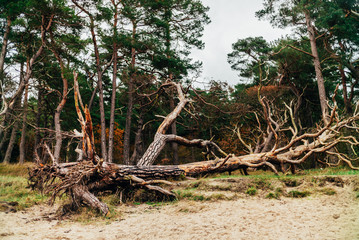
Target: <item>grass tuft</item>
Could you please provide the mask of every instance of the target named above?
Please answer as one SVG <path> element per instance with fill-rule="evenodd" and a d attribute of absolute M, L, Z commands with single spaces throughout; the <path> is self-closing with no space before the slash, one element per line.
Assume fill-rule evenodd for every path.
<path fill-rule="evenodd" d="M 251 187 L 247 189 L 246 194 L 253 196 L 256 195 L 257 191 L 257 189 L 253 187 Z"/>
<path fill-rule="evenodd" d="M 337 192 L 332 188 L 324 188 L 319 191 L 326 195 L 335 195 Z"/>
<path fill-rule="evenodd" d="M 311 193 L 308 191 L 298 191 L 295 190 L 288 192 L 288 196 L 290 197 L 297 198 L 303 198 L 309 196 Z"/>

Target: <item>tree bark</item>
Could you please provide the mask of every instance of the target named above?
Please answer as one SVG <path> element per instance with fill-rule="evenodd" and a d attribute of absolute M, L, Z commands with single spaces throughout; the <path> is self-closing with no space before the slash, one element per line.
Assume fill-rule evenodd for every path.
<path fill-rule="evenodd" d="M 129 165 L 130 163 L 130 147 L 131 127 L 132 119 L 133 105 L 133 101 L 134 81 L 133 81 L 136 62 L 136 50 L 133 46 L 131 49 L 131 55 L 130 74 L 128 80 L 128 102 L 127 107 L 126 120 L 124 136 L 124 150 L 123 154 L 124 159 L 124 163 Z M 137 27 L 135 22 L 132 22 L 132 44 L 134 44 Z"/>
<path fill-rule="evenodd" d="M 6 128 L 4 132 L 3 131 L 3 135 L 0 142 L 0 151 L 1 151 L 8 137 L 9 131 L 10 131 L 9 128 Z"/>
<path fill-rule="evenodd" d="M 96 63 L 98 79 L 99 102 L 100 109 L 101 133 L 101 149 L 102 157 L 106 162 L 107 160 L 106 133 L 105 113 L 104 102 L 103 89 L 102 76 L 102 72 L 100 64 L 100 58 L 98 49 L 97 44 L 95 33 L 94 31 L 93 20 L 91 20 L 91 32 L 95 51 Z"/>
<path fill-rule="evenodd" d="M 39 144 L 41 140 L 41 135 L 40 131 L 41 123 L 41 117 L 43 110 L 43 98 L 41 82 L 40 81 L 42 80 L 39 80 L 38 88 L 37 105 L 36 122 L 35 137 L 34 146 L 33 159 L 36 159 L 36 156 L 40 156 L 41 155 L 40 153 Z"/>
<path fill-rule="evenodd" d="M 12 114 L 14 123 L 11 133 L 9 142 L 4 159 L 4 163 L 9 163 L 10 161 L 11 156 L 14 144 L 15 144 L 16 136 L 19 126 L 19 120 L 17 119 L 17 115 L 16 111 L 19 109 L 13 109 L 15 108 L 19 108 L 21 104 L 21 96 L 23 92 L 19 92 L 20 96 L 20 98 L 15 98 L 15 105 L 11 108 L 10 108 L 8 113 L 6 114 Z M 24 81 L 25 81 L 23 74 L 23 63 L 21 63 L 20 77 L 19 86 L 20 88 L 22 86 Z M 0 149 L 1 149 L 6 140 L 7 136 L 9 130 L 7 130 L 0 144 Z M 23 86 L 27 88 L 27 84 Z"/>
<path fill-rule="evenodd" d="M 130 165 L 136 165 L 139 160 L 143 154 L 143 116 L 142 111 L 139 116 L 139 118 L 137 122 L 137 129 L 136 133 L 135 138 L 134 150 L 130 160 Z"/>
<path fill-rule="evenodd" d="M 170 145 L 172 146 L 173 160 L 173 165 L 177 165 L 179 164 L 178 151 L 178 144 L 175 142 L 174 142 Z M 173 135 L 177 135 L 176 120 L 172 123 L 171 128 L 171 132 Z M 173 111 L 175 107 L 174 99 L 172 94 L 170 94 L 170 107 L 171 111 Z"/>
<path fill-rule="evenodd" d="M 59 62 L 60 67 L 61 71 L 61 76 L 63 84 L 63 90 L 61 100 L 55 111 L 54 119 L 55 131 L 55 137 L 56 141 L 54 153 L 54 159 L 56 163 L 59 163 L 61 149 L 62 143 L 62 136 L 60 118 L 61 113 L 64 106 L 67 100 L 68 84 L 67 80 L 65 77 L 64 72 L 64 68 L 62 60 L 59 55 L 55 52 L 54 52 L 56 57 Z"/>
<path fill-rule="evenodd" d="M 10 32 L 11 26 L 11 22 L 12 22 L 9 16 L 7 18 L 7 23 L 5 28 L 5 32 L 3 36 L 3 40 L 2 47 L 0 55 L 0 84 L 3 84 L 4 71 L 4 67 L 5 59 L 7 51 L 8 39 Z"/>
<path fill-rule="evenodd" d="M 322 118 L 325 124 L 327 124 L 329 115 L 329 112 L 326 100 L 327 100 L 324 82 L 324 78 L 323 77 L 322 72 L 319 55 L 318 53 L 315 34 L 315 31 L 309 12 L 305 10 L 304 12 L 305 16 L 307 29 L 309 36 L 313 58 L 313 61 L 316 75 L 319 94 L 321 110 L 322 112 Z"/>
<path fill-rule="evenodd" d="M 95 209 L 99 209 L 105 216 L 108 213 L 109 209 L 107 205 L 99 201 L 95 195 L 89 192 L 86 186 L 80 185 L 76 185 L 71 188 L 71 194 L 73 197 L 73 201 L 74 203 L 78 203 L 78 205 L 81 200 L 83 201 L 89 206 Z"/>
<path fill-rule="evenodd" d="M 12 153 L 13 148 L 15 144 L 17 132 L 19 127 L 19 121 L 16 116 L 17 116 L 16 112 L 14 110 L 16 109 L 12 109 L 14 115 L 13 120 L 14 118 L 14 124 L 12 128 L 12 129 L 8 146 L 6 152 L 3 162 L 7 165 L 10 161 Z M 16 100 L 15 108 L 16 108 L 20 107 L 21 103 L 21 98 L 20 98 Z"/>
<path fill-rule="evenodd" d="M 345 110 L 347 114 L 351 114 L 353 110 L 351 106 L 351 104 L 348 99 L 347 88 L 347 80 L 342 66 L 340 63 L 339 67 L 339 71 L 341 76 L 343 91 L 343 97 L 345 108 Z"/>
<path fill-rule="evenodd" d="M 112 4 L 113 4 L 115 8 L 114 20 L 113 29 L 114 27 L 113 52 L 113 66 L 112 87 L 111 104 L 110 121 L 109 132 L 108 153 L 108 162 L 113 162 L 114 135 L 115 115 L 116 95 L 116 90 L 117 86 L 116 82 L 117 78 L 117 45 L 116 40 L 117 32 L 116 27 L 117 29 L 117 19 L 118 13 L 117 6 L 114 1 L 115 0 L 112 0 Z"/>
<path fill-rule="evenodd" d="M 18 131 L 19 123 L 17 120 L 14 124 L 10 138 L 6 153 L 4 158 L 3 163 L 8 164 L 10 161 L 13 148 L 15 144 L 17 132 Z"/>
<path fill-rule="evenodd" d="M 124 153 L 123 151 L 124 156 L 124 160 L 125 164 L 130 164 L 129 160 L 130 152 L 130 146 L 131 126 L 132 121 L 133 103 L 133 84 L 130 76 L 128 86 L 128 102 L 127 106 L 126 119 L 124 135 Z"/>
<path fill-rule="evenodd" d="M 26 85 L 25 90 L 24 100 L 23 107 L 23 117 L 21 135 L 20 150 L 20 154 L 19 163 L 22 164 L 25 162 L 26 150 L 26 145 L 25 147 L 26 141 L 26 131 L 27 125 L 28 101 L 28 85 Z M 23 74 L 23 70 L 21 70 L 21 75 Z M 23 65 L 22 63 L 22 67 L 23 69 Z"/>
<path fill-rule="evenodd" d="M 180 101 L 171 113 L 166 116 L 162 123 L 159 127 L 154 137 L 154 141 L 150 144 L 146 151 L 137 164 L 137 166 L 147 166 L 152 165 L 160 153 L 160 152 L 168 141 L 174 142 L 165 134 L 168 129 L 173 123 L 176 119 L 187 103 L 189 101 L 185 97 L 180 84 L 171 82 L 172 83 L 168 83 L 176 88 Z"/>

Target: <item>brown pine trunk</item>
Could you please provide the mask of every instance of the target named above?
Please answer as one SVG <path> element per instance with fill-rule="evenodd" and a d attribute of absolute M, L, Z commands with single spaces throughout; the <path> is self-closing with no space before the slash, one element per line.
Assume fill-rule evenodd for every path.
<path fill-rule="evenodd" d="M 309 36 L 310 41 L 313 60 L 316 76 L 319 94 L 321 110 L 322 112 L 322 118 L 325 124 L 327 124 L 329 115 L 329 112 L 328 107 L 326 101 L 327 100 L 324 82 L 324 78 L 323 77 L 322 72 L 319 55 L 318 53 L 315 34 L 315 30 L 310 16 L 308 12 L 304 11 L 306 21 L 307 29 Z"/>
<path fill-rule="evenodd" d="M 141 112 L 138 120 L 137 123 L 137 130 L 135 138 L 134 150 L 130 160 L 130 164 L 132 165 L 136 165 L 140 158 L 143 154 L 144 150 L 143 149 L 143 115 Z"/>
<path fill-rule="evenodd" d="M 3 162 L 7 165 L 10 161 L 12 153 L 13 148 L 15 144 L 17 132 L 19 127 L 19 122 L 17 118 L 16 119 L 17 113 L 13 110 L 12 109 L 14 116 L 14 124 L 12 129 L 10 138 L 6 152 Z M 20 107 L 21 103 L 21 98 L 19 98 L 16 103 L 15 105 L 15 109 L 16 108 Z"/>
<path fill-rule="evenodd" d="M 6 128 L 4 132 L 3 131 L 3 135 L 0 142 L 0 151 L 1 151 L 4 145 L 7 140 L 9 132 L 9 128 Z"/>
<path fill-rule="evenodd" d="M 353 110 L 352 109 L 351 105 L 348 99 L 347 90 L 347 82 L 345 74 L 341 64 L 339 66 L 339 70 L 341 77 L 342 81 L 343 93 L 343 98 L 345 107 L 345 111 L 347 114 L 351 114 Z"/>
<path fill-rule="evenodd" d="M 133 103 L 134 99 L 133 98 L 133 92 L 134 88 L 133 83 L 134 74 L 136 61 L 136 49 L 132 47 L 131 52 L 131 58 L 130 73 L 128 81 L 128 102 L 127 107 L 126 120 L 124 136 L 124 150 L 123 154 L 124 159 L 124 163 L 128 165 L 130 164 L 130 147 L 131 125 L 132 121 Z M 134 44 L 137 25 L 133 22 L 132 23 L 132 43 Z"/>
<path fill-rule="evenodd" d="M 94 18 L 89 11 L 88 11 L 75 0 L 72 0 L 73 3 L 84 12 L 87 14 L 90 20 L 90 30 L 95 54 L 96 66 L 98 81 L 98 85 L 97 83 L 99 94 L 99 103 L 100 111 L 101 133 L 101 149 L 102 157 L 104 161 L 107 161 L 106 132 L 105 114 L 104 103 L 103 89 L 102 74 L 99 52 L 97 44 L 96 36 L 95 31 Z"/>
<path fill-rule="evenodd" d="M 60 102 L 55 111 L 54 119 L 55 131 L 55 136 L 56 142 L 54 152 L 54 159 L 56 163 L 59 163 L 61 147 L 62 145 L 62 137 L 60 120 L 60 116 L 63 108 L 67 100 L 68 83 L 67 80 L 64 75 L 64 68 L 63 63 L 61 59 L 58 54 L 54 52 L 59 62 L 61 70 L 61 76 L 63 83 L 63 87 L 62 98 Z"/>
<path fill-rule="evenodd" d="M 113 162 L 113 156 L 114 138 L 114 134 L 115 114 L 116 95 L 116 91 L 117 83 L 116 85 L 117 73 L 117 48 L 115 45 L 117 44 L 114 44 L 114 53 L 113 77 L 112 82 L 113 80 L 112 87 L 111 106 L 110 120 L 109 133 L 109 137 L 108 156 L 108 162 Z"/>
<path fill-rule="evenodd" d="M 14 124 L 11 135 L 7 149 L 3 162 L 6 164 L 8 164 L 10 161 L 13 148 L 15 144 L 17 132 L 18 131 L 19 123 L 17 120 Z"/>
<path fill-rule="evenodd" d="M 35 135 L 34 148 L 34 160 L 36 156 L 36 155 L 40 156 L 40 149 L 38 149 L 38 148 L 40 141 L 41 135 L 40 131 L 41 123 L 41 117 L 43 109 L 43 102 L 42 87 L 40 82 L 39 81 L 38 91 L 37 104 L 36 123 Z"/>
<path fill-rule="evenodd" d="M 114 138 L 114 134 L 115 114 L 116 94 L 116 90 L 117 84 L 116 85 L 117 75 L 117 46 L 115 38 L 114 37 L 113 50 L 113 68 L 112 85 L 111 106 L 110 118 L 109 135 L 108 158 L 108 162 L 113 162 L 113 158 Z M 115 8 L 114 21 L 113 28 L 114 26 L 114 35 L 116 36 L 117 30 L 116 32 L 117 24 L 117 5 L 116 5 L 113 0 L 112 2 Z"/>
<path fill-rule="evenodd" d="M 26 148 L 25 145 L 26 141 L 26 137 L 27 119 L 27 115 L 28 109 L 27 111 L 28 105 L 28 85 L 26 85 L 25 90 L 24 100 L 23 107 L 23 117 L 21 134 L 20 151 L 20 156 L 19 163 L 22 164 L 25 162 L 25 158 L 26 152 L 25 153 Z M 21 72 L 20 74 L 22 75 L 23 73 L 23 63 L 22 65 Z"/>
<path fill-rule="evenodd" d="M 95 52 L 97 70 L 98 80 L 99 101 L 100 112 L 101 132 L 101 149 L 102 157 L 106 162 L 107 160 L 106 133 L 105 112 L 104 103 L 103 89 L 102 76 L 102 72 L 100 64 L 100 58 L 96 40 L 96 38 L 93 25 L 93 20 L 92 22 L 92 26 L 91 30 L 93 41 Z"/>
<path fill-rule="evenodd" d="M 0 84 L 4 83 L 3 82 L 4 72 L 3 73 L 4 67 L 5 59 L 7 51 L 8 38 L 10 33 L 11 24 L 11 20 L 10 17 L 7 17 L 7 23 L 5 28 L 5 32 L 3 36 L 3 40 L 2 47 L 0 55 Z"/>
<path fill-rule="evenodd" d="M 351 90 L 350 95 L 348 101 L 350 104 L 352 101 L 354 96 L 355 91 L 354 91 L 359 82 L 359 69 L 355 67 L 352 63 L 349 63 L 347 66 L 351 72 L 353 77 L 356 80 L 352 83 L 351 88 Z"/>
<path fill-rule="evenodd" d="M 17 116 L 16 110 L 17 111 L 21 104 L 21 96 L 23 92 L 21 91 L 20 93 L 19 91 L 20 97 L 15 99 L 15 105 L 10 109 L 9 113 L 13 115 L 14 116 L 13 118 L 14 124 L 12 129 L 8 146 L 6 152 L 3 162 L 7 164 L 8 162 L 9 164 L 12 152 L 15 142 L 17 133 L 19 126 L 19 122 L 16 116 Z M 20 81 L 19 88 L 23 85 L 25 80 L 23 77 L 23 63 L 21 64 Z M 6 137 L 4 136 L 3 140 L 0 145 L 2 147 L 6 140 Z M 27 86 L 27 84 L 23 86 Z"/>
<path fill-rule="evenodd" d="M 174 165 L 178 165 L 179 164 L 178 151 L 178 144 L 176 142 L 172 142 L 171 146 L 172 146 L 173 159 L 173 163 Z M 176 120 L 172 123 L 171 128 L 171 132 L 173 135 L 177 135 Z M 175 107 L 174 98 L 172 93 L 170 96 L 170 105 L 171 111 L 173 111 Z"/>

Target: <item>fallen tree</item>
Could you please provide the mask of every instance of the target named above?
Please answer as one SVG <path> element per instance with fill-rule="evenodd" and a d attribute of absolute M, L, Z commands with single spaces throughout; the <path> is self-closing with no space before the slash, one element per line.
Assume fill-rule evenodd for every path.
<path fill-rule="evenodd" d="M 351 159 L 345 154 L 339 152 L 335 147 L 340 143 L 346 143 L 353 147 L 359 145 L 358 139 L 353 135 L 346 136 L 342 135 L 343 129 L 348 129 L 358 133 L 359 103 L 357 103 L 353 116 L 343 119 L 339 118 L 334 100 L 329 122 L 324 126 L 309 133 L 298 135 L 298 130 L 293 120 L 292 114 L 290 114 L 293 125 L 291 129 L 293 136 L 288 143 L 280 147 L 278 138 L 279 124 L 271 118 L 269 105 L 263 97 L 260 100 L 265 111 L 265 116 L 268 123 L 268 134 L 263 143 L 273 142 L 271 150 L 264 152 L 255 151 L 242 140 L 239 130 L 237 133 L 242 142 L 248 149 L 250 153 L 242 156 L 224 153 L 213 141 L 198 139 L 189 140 L 180 136 L 165 133 L 189 101 L 185 95 L 180 84 L 172 82 L 168 82 L 162 85 L 159 90 L 169 87 L 174 87 L 177 91 L 179 99 L 178 105 L 170 114 L 166 116 L 156 133 L 153 141 L 136 166 L 124 165 L 104 162 L 96 152 L 94 146 L 94 138 L 90 113 L 87 107 L 82 104 L 76 73 L 74 73 L 74 80 L 75 105 L 81 127 L 81 133 L 75 130 L 73 136 L 82 139 L 82 149 L 77 149 L 80 157 L 77 162 L 65 163 L 58 164 L 52 154 L 49 147 L 44 143 L 44 147 L 53 161 L 53 165 L 40 165 L 29 172 L 29 180 L 32 187 L 52 193 L 52 203 L 58 195 L 67 194 L 71 197 L 71 207 L 76 208 L 83 203 L 102 212 L 103 214 L 107 214 L 109 210 L 106 204 L 102 203 L 96 196 L 97 193 L 109 190 L 116 191 L 135 187 L 146 188 L 174 198 L 174 193 L 154 184 L 172 184 L 168 179 L 182 176 L 189 177 L 194 177 L 210 173 L 215 173 L 243 169 L 245 174 L 248 167 L 255 168 L 266 166 L 272 169 L 274 173 L 278 175 L 277 165 L 286 173 L 285 164 L 289 164 L 293 173 L 296 165 L 302 163 L 315 153 L 324 153 L 336 156 L 338 160 L 335 164 L 318 160 L 330 166 L 344 162 L 353 169 L 359 170 L 351 163 L 358 159 Z M 163 148 L 168 142 L 174 142 L 188 146 L 195 146 L 205 149 L 205 155 L 214 159 L 187 164 L 162 166 L 158 165 L 152 165 Z M 216 152 L 224 156 L 217 157 Z"/>

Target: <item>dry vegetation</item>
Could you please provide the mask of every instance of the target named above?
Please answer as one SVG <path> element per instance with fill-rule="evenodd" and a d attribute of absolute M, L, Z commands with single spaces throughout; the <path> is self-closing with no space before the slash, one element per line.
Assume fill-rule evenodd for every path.
<path fill-rule="evenodd" d="M 4 207 L 0 213 L 0 224 L 5 227 L 0 230 L 0 236 L 5 239 L 26 239 L 30 237 L 40 239 L 117 239 L 142 239 L 200 239 L 205 236 L 209 239 L 236 239 L 252 237 L 259 239 L 294 239 L 349 239 L 354 239 L 358 237 L 356 230 L 359 226 L 357 206 L 359 199 L 359 173 L 344 167 L 319 170 L 305 171 L 303 175 L 287 175 L 275 176 L 273 173 L 258 171 L 249 176 L 241 176 L 238 170 L 231 175 L 223 174 L 211 175 L 200 179 L 176 181 L 172 190 L 177 193 L 177 200 L 171 201 L 159 197 L 151 191 L 144 188 L 137 189 L 121 199 L 121 193 L 114 194 L 104 193 L 98 198 L 109 206 L 110 213 L 105 217 L 89 207 L 82 207 L 79 212 L 61 217 L 61 206 L 69 200 L 64 198 L 56 200 L 55 209 L 46 204 L 49 198 L 27 188 L 26 177 L 27 169 L 18 165 L 0 165 L 1 203 L 18 202 L 12 211 Z M 278 223 L 278 228 L 272 228 L 268 234 L 274 220 Z"/>

